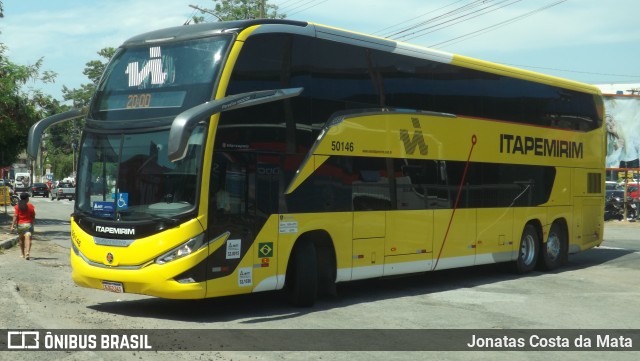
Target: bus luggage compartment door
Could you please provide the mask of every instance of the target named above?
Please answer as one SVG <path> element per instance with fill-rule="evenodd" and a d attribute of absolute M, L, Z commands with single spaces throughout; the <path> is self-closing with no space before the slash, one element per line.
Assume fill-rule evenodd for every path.
<path fill-rule="evenodd" d="M 386 211 L 369 211 L 365 212 L 353 212 L 353 247 L 352 278 L 353 280 L 379 277 L 383 275 L 384 259 L 384 250 L 386 226 L 385 220 L 386 216 Z"/>

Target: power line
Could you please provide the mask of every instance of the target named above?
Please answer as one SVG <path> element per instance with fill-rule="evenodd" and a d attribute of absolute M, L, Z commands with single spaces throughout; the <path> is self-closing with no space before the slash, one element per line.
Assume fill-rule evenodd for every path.
<path fill-rule="evenodd" d="M 295 0 L 287 0 L 285 1 L 279 5 L 278 6 L 280 7 L 292 1 L 297 1 Z"/>
<path fill-rule="evenodd" d="M 556 2 L 542 7 L 524 14 L 490 26 L 447 40 L 436 44 L 430 45 L 430 47 L 436 47 L 444 44 L 451 43 L 450 45 L 472 38 L 497 29 L 503 26 L 505 26 L 517 21 L 523 20 L 525 18 L 533 15 L 537 13 L 558 5 L 567 1 L 568 0 L 561 0 Z"/>
<path fill-rule="evenodd" d="M 328 1 L 329 0 L 322 0 L 305 8 L 301 9 L 298 11 L 294 12 L 290 14 L 287 14 L 290 16 L 303 12 L 317 6 L 322 4 Z"/>
<path fill-rule="evenodd" d="M 470 20 L 478 17 L 501 9 L 514 4 L 523 0 L 503 0 L 499 2 L 473 11 L 465 14 L 416 31 L 401 36 L 398 39 L 410 40 L 444 29 Z"/>
<path fill-rule="evenodd" d="M 308 6 L 310 4 L 315 2 L 317 0 L 303 0 L 303 1 L 288 10 L 290 12 L 298 9 L 302 7 Z"/>
<path fill-rule="evenodd" d="M 581 74 L 602 76 L 615 77 L 622 77 L 634 79 L 640 79 L 640 74 L 633 75 L 623 74 L 602 73 L 594 72 L 581 71 L 565 69 L 548 67 L 543 67 L 526 65 L 503 63 L 500 64 L 516 67 L 535 69 L 555 71 L 561 72 L 576 73 Z"/>
<path fill-rule="evenodd" d="M 415 24 L 411 25 L 406 28 L 387 35 L 386 38 L 392 38 L 396 36 L 400 35 L 399 39 L 407 35 L 401 35 L 409 31 L 411 31 L 430 24 L 430 23 L 448 18 L 472 9 L 487 3 L 487 0 L 477 0 L 473 2 L 452 10 L 441 15 L 436 16 Z M 492 0 L 488 0 L 489 2 Z"/>
<path fill-rule="evenodd" d="M 291 4 L 285 6 L 283 5 L 279 5 L 279 9 L 282 11 L 288 11 L 293 10 L 293 9 L 298 7 L 300 4 L 305 2 L 309 0 L 293 0 L 291 3 Z M 291 1 L 285 1 L 285 3 L 289 2 Z"/>
<path fill-rule="evenodd" d="M 189 25 L 198 12 L 198 10 L 192 5 L 189 6 L 193 8 L 193 9 L 191 14 L 184 23 L 183 25 Z"/>
<path fill-rule="evenodd" d="M 312 8 L 322 4 L 329 0 L 289 0 L 278 5 L 278 11 L 283 14 L 290 16 L 306 11 Z"/>
<path fill-rule="evenodd" d="M 374 35 L 379 34 L 383 32 L 400 26 L 404 26 L 405 23 L 418 19 L 429 14 L 431 14 L 440 10 L 441 10 L 465 0 L 459 0 L 452 3 L 444 6 L 437 9 L 433 10 L 427 12 L 412 18 L 404 21 L 400 23 L 389 26 L 372 33 L 372 35 Z"/>

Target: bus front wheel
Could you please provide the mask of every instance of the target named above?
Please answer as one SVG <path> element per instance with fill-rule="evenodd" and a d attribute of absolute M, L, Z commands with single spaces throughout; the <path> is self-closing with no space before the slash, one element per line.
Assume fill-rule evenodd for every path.
<path fill-rule="evenodd" d="M 294 306 L 303 307 L 309 307 L 313 306 L 317 298 L 318 288 L 318 275 L 317 252 L 314 243 L 309 240 L 302 240 L 301 243 L 297 244 L 292 255 L 288 269 L 287 276 L 287 288 L 289 293 L 290 301 Z"/>
<path fill-rule="evenodd" d="M 515 264 L 515 269 L 517 273 L 524 274 L 532 271 L 535 267 L 537 262 L 539 251 L 539 236 L 535 227 L 531 224 L 527 224 L 524 228 L 520 243 L 517 260 Z"/>

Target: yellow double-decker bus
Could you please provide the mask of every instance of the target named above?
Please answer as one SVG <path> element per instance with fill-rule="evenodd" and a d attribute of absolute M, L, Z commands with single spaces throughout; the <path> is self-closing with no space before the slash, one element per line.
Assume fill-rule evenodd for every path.
<path fill-rule="evenodd" d="M 295 305 L 309 306 L 340 282 L 510 261 L 518 272 L 555 269 L 566 261 L 569 255 L 601 244 L 603 229 L 604 150 L 603 107 L 599 91 L 593 86 L 451 54 L 310 23 L 284 20 L 252 20 L 183 26 L 155 31 L 131 38 L 122 45 L 108 65 L 88 110 L 74 110 L 39 121 L 30 131 L 29 152 L 35 153 L 42 133 L 50 124 L 76 117 L 86 117 L 79 153 L 76 202 L 71 219 L 71 260 L 73 281 L 85 287 L 179 299 L 192 299 L 286 289 Z"/>

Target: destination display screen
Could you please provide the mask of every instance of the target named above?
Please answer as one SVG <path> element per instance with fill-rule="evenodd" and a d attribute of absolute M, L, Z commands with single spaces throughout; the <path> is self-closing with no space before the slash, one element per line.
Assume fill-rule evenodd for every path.
<path fill-rule="evenodd" d="M 143 108 L 163 108 L 182 107 L 186 95 L 186 91 L 173 91 L 169 92 L 144 93 L 136 94 L 118 94 L 103 98 L 98 109 L 102 111 L 107 110 L 145 109 Z"/>

